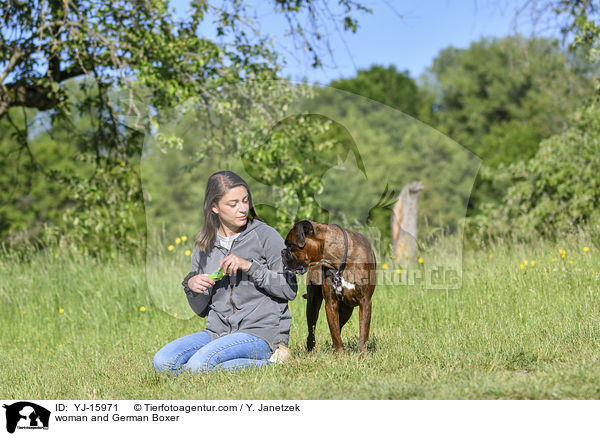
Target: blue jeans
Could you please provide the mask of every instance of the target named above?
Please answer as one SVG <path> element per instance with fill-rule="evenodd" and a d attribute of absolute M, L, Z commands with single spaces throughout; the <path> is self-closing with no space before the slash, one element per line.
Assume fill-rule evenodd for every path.
<path fill-rule="evenodd" d="M 211 335 L 206 331 L 201 331 L 177 339 L 167 344 L 156 353 L 153 360 L 153 365 L 156 372 L 166 372 L 180 373 L 184 369 L 193 373 L 220 369 L 227 370 L 233 370 L 245 367 L 256 367 L 270 365 L 269 359 L 271 351 L 267 342 L 262 339 L 250 334 L 237 332 L 223 336 L 211 341 Z"/>

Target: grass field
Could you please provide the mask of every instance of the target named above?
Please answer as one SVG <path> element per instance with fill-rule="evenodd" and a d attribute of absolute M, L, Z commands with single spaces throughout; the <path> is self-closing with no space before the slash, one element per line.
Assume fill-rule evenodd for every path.
<path fill-rule="evenodd" d="M 358 310 L 342 334 L 348 351 L 343 357 L 333 353 L 323 308 L 317 328 L 317 350 L 312 354 L 305 353 L 305 300 L 299 297 L 290 303 L 293 319 L 290 343 L 295 358 L 288 364 L 277 367 L 233 373 L 218 372 L 202 375 L 156 375 L 151 366 L 152 357 L 159 348 L 175 338 L 202 329 L 205 320 L 191 316 L 182 290 L 177 288 L 180 307 L 161 311 L 149 293 L 144 266 L 119 259 L 105 263 L 80 254 L 73 246 L 55 247 L 24 262 L 7 253 L 0 255 L 0 301 L 2 340 L 0 347 L 0 397 L 7 399 L 526 399 L 600 399 L 600 264 L 597 247 L 583 235 L 558 245 L 541 241 L 536 247 L 502 243 L 483 250 L 467 250 L 463 260 L 463 287 L 459 290 L 428 290 L 418 286 L 378 287 L 375 292 L 369 353 L 361 359 L 356 353 Z M 182 259 L 178 280 L 186 274 L 189 258 Z"/>

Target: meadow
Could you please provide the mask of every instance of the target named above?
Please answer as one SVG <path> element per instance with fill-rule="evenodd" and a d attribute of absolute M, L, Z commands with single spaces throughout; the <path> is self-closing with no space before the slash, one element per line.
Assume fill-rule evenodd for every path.
<path fill-rule="evenodd" d="M 153 373 L 152 357 L 159 348 L 176 337 L 203 329 L 204 320 L 193 316 L 181 288 L 174 291 L 181 308 L 167 311 L 160 308 L 150 293 L 144 263 L 118 258 L 108 261 L 85 255 L 68 242 L 22 258 L 11 252 L 0 253 L 0 327 L 3 333 L 0 348 L 0 398 L 11 399 L 600 399 L 600 270 L 598 249 L 588 235 L 563 237 L 561 244 L 542 241 L 524 246 L 514 242 L 499 242 L 482 248 L 467 248 L 463 254 L 463 288 L 433 291 L 420 286 L 381 286 L 375 289 L 369 351 L 363 358 L 356 353 L 358 310 L 342 332 L 347 351 L 344 355 L 333 354 L 323 307 L 317 327 L 317 349 L 310 355 L 305 350 L 306 324 L 303 280 L 298 297 L 290 303 L 293 319 L 290 344 L 294 357 L 289 363 L 275 367 L 231 373 L 217 372 L 200 375 L 160 375 Z M 179 280 L 186 274 L 189 258 L 177 259 Z M 394 264 L 379 265 L 379 274 L 396 273 Z"/>

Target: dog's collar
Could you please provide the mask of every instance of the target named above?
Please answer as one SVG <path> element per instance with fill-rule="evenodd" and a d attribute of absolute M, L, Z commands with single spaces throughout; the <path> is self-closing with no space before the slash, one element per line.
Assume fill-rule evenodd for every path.
<path fill-rule="evenodd" d="M 324 259 L 318 262 L 315 266 L 328 264 L 332 268 L 328 272 L 332 277 L 333 286 L 339 299 L 343 296 L 342 278 L 342 274 L 346 266 L 347 257 L 348 249 L 348 239 L 346 231 L 338 224 L 332 224 L 341 229 L 344 237 L 344 255 L 341 263 L 338 269 L 336 271 L 334 266 L 329 262 Z"/>
<path fill-rule="evenodd" d="M 332 224 L 337 227 L 342 231 L 344 238 L 344 254 L 342 262 L 339 268 L 338 269 L 337 273 L 341 278 L 341 275 L 346 265 L 348 249 L 348 239 L 347 234 L 344 228 L 337 224 Z"/>
<path fill-rule="evenodd" d="M 332 224 L 341 229 L 344 236 L 344 253 L 342 261 L 339 268 L 337 269 L 336 274 L 341 275 L 344 270 L 346 266 L 347 257 L 348 249 L 348 240 L 346 231 L 338 224 Z M 332 262 L 325 259 L 323 259 L 313 265 L 311 265 L 312 267 L 324 265 L 332 269 L 336 269 Z"/>

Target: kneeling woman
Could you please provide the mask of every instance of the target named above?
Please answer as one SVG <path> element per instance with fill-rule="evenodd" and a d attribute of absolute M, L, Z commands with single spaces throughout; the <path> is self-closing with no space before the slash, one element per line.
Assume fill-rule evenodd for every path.
<path fill-rule="evenodd" d="M 156 371 L 180 372 L 185 369 L 194 372 L 221 369 L 229 370 L 251 366 L 261 366 L 270 364 L 269 358 L 279 345 L 287 346 L 291 324 L 291 316 L 287 302 L 295 298 L 297 291 L 296 276 L 284 270 L 280 252 L 285 248 L 284 240 L 277 231 L 258 219 L 254 210 L 250 190 L 242 178 L 229 170 L 213 174 L 208 180 L 204 202 L 204 225 L 197 239 L 192 255 L 191 271 L 182 282 L 191 308 L 199 315 L 207 318 L 205 330 L 176 339 L 159 350 L 154 357 L 153 364 Z M 221 269 L 230 273 L 215 281 L 208 275 Z"/>

